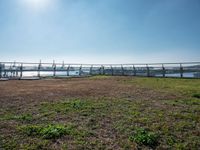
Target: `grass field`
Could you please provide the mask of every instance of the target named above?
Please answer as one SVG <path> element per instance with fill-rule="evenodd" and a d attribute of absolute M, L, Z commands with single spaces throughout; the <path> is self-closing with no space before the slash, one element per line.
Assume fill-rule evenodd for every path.
<path fill-rule="evenodd" d="M 196 150 L 200 148 L 200 80 L 196 79 L 149 78 L 129 77 L 119 77 L 96 76 L 87 78 L 55 79 L 32 81 L 12 81 L 0 82 L 0 149 L 81 149 L 170 149 L 189 149 Z"/>

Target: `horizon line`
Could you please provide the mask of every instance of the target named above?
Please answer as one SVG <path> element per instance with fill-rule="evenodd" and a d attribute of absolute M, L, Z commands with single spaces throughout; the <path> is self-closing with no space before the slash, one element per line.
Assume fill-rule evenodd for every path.
<path fill-rule="evenodd" d="M 106 64 L 102 63 L 65 63 L 64 61 L 61 63 L 56 63 L 53 59 L 53 62 L 52 63 L 46 62 L 42 62 L 41 59 L 38 63 L 34 62 L 23 62 L 19 61 L 21 62 L 15 61 L 5 61 L 1 62 L 0 60 L 0 64 L 2 63 L 13 64 L 17 63 L 18 64 L 47 64 L 45 65 L 49 64 L 64 65 L 155 65 L 170 64 L 200 64 L 200 61 L 190 61 L 178 62 L 174 62 L 168 63 L 170 62 L 166 63 L 168 62 L 164 63 L 166 62 L 156 63 L 104 63 Z"/>

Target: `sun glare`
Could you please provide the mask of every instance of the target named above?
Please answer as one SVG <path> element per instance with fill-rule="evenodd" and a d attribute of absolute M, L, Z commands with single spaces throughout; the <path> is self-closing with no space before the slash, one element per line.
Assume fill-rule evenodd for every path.
<path fill-rule="evenodd" d="M 48 8 L 53 0 L 21 0 L 21 3 L 30 10 L 37 11 L 46 10 L 44 9 Z"/>

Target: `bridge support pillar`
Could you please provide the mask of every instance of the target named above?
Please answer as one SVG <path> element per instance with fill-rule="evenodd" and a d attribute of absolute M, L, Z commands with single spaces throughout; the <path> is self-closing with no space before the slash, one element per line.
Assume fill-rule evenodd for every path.
<path fill-rule="evenodd" d="M 123 65 L 121 65 L 122 75 L 123 77 L 124 75 L 124 70 Z"/>
<path fill-rule="evenodd" d="M 20 69 L 20 78 L 22 78 L 23 74 L 23 64 L 21 64 Z"/>
<path fill-rule="evenodd" d="M 92 66 L 91 64 L 90 71 L 90 75 L 92 75 L 93 64 Z"/>
<path fill-rule="evenodd" d="M 147 77 L 150 77 L 150 70 L 148 64 L 146 64 L 147 72 Z"/>
<path fill-rule="evenodd" d="M 112 77 L 114 75 L 114 71 L 112 65 L 111 66 L 111 71 Z"/>
<path fill-rule="evenodd" d="M 56 75 L 56 65 L 54 60 L 53 62 L 53 74 L 54 78 Z"/>
<path fill-rule="evenodd" d="M 82 64 L 79 69 L 79 76 L 83 75 L 82 74 Z"/>
<path fill-rule="evenodd" d="M 180 77 L 183 78 L 183 67 L 181 63 L 180 66 Z"/>
<path fill-rule="evenodd" d="M 38 77 L 40 77 L 41 64 L 41 60 L 40 63 L 38 65 Z"/>
<path fill-rule="evenodd" d="M 163 63 L 162 65 L 162 76 L 165 77 L 166 71 Z"/>
<path fill-rule="evenodd" d="M 69 73 L 70 65 L 68 65 L 67 72 L 67 76 L 69 76 Z"/>

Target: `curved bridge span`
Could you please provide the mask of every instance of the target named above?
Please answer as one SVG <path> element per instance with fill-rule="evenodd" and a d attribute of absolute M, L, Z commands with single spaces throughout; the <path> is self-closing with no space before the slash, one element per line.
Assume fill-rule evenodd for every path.
<path fill-rule="evenodd" d="M 158 77 L 170 77 L 191 78 L 200 78 L 200 62 L 194 62 L 172 63 L 162 63 L 140 64 L 75 64 L 55 63 L 56 62 L 50 63 L 41 63 L 43 62 L 37 63 L 15 62 L 0 62 L 0 79 L 22 79 L 26 78 L 39 79 L 43 77 L 69 77 L 76 76 L 78 77 L 83 76 L 102 75 L 125 76 L 135 76 Z"/>

